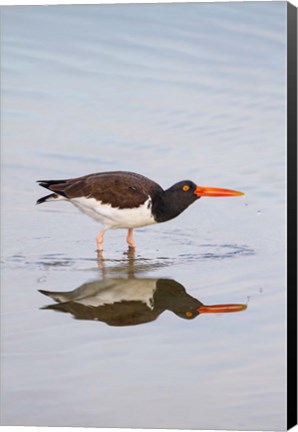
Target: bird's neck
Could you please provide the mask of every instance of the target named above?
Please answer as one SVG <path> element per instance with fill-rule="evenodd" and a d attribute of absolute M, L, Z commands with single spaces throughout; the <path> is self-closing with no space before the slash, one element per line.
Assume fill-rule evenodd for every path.
<path fill-rule="evenodd" d="M 177 195 L 170 190 L 172 189 L 168 189 L 157 195 L 154 199 L 152 205 L 152 212 L 156 221 L 159 223 L 161 222 L 165 222 L 172 219 L 176 217 L 180 214 L 188 207 L 190 203 L 186 203 L 177 199 Z"/>

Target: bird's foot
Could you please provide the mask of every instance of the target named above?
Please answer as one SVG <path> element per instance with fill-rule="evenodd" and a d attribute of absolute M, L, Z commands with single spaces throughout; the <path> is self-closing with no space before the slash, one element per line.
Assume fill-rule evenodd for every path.
<path fill-rule="evenodd" d="M 101 250 L 97 249 L 97 259 L 100 261 L 104 261 L 103 250 Z"/>
<path fill-rule="evenodd" d="M 98 252 L 101 252 L 103 249 L 103 242 L 105 231 L 106 230 L 101 230 L 97 235 L 96 237 Z"/>
<path fill-rule="evenodd" d="M 128 258 L 128 259 L 133 261 L 135 258 L 135 253 L 136 249 L 129 246 L 128 247 L 127 251 L 122 254 L 126 255 Z"/>
<path fill-rule="evenodd" d="M 128 232 L 126 240 L 129 246 L 129 248 L 135 249 L 136 247 L 136 245 L 133 239 L 133 229 L 131 228 L 127 230 L 129 231 Z"/>

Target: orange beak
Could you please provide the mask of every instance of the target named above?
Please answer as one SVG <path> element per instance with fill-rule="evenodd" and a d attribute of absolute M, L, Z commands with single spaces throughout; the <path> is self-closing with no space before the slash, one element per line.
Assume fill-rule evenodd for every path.
<path fill-rule="evenodd" d="M 244 194 L 243 192 L 227 189 L 218 188 L 210 187 L 197 186 L 194 193 L 199 197 L 205 196 L 210 197 L 220 197 L 239 196 L 243 196 Z"/>
<path fill-rule="evenodd" d="M 200 306 L 197 310 L 200 314 L 205 313 L 224 313 L 239 312 L 247 309 L 247 305 L 245 304 L 219 304 L 217 305 L 204 305 Z"/>

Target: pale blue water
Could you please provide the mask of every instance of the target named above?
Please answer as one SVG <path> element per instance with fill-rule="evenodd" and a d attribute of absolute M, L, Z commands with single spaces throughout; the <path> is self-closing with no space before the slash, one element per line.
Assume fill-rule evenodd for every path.
<path fill-rule="evenodd" d="M 285 279 L 286 39 L 286 2 L 243 3 L 155 4 L 95 6 L 1 7 L 2 42 L 1 209 L 2 270 L 1 274 L 2 344 L 2 424 L 11 425 L 283 430 L 286 426 Z M 93 172 L 119 169 L 140 172 L 167 187 L 179 180 L 190 179 L 202 185 L 224 187 L 245 191 L 246 198 L 201 199 L 178 218 L 168 223 L 137 230 L 135 236 L 137 247 L 135 258 L 126 255 L 125 231 L 108 232 L 105 242 L 104 260 L 97 261 L 95 239 L 99 226 L 66 203 L 51 203 L 36 207 L 34 202 L 45 192 L 34 183 L 39 179 L 75 177 Z M 205 304 L 248 303 L 247 310 L 234 314 L 204 315 L 188 321 L 166 309 L 150 322 L 132 326 L 112 326 L 98 320 L 74 319 L 71 314 L 41 308 L 55 303 L 37 291 L 72 291 L 87 283 L 125 277 L 140 283 L 140 289 L 160 279 L 171 279 L 182 285 L 188 294 Z"/>

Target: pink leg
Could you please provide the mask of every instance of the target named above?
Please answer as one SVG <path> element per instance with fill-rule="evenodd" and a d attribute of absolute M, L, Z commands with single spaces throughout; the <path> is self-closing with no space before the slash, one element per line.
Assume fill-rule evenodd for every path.
<path fill-rule="evenodd" d="M 126 239 L 129 246 L 129 247 L 134 248 L 136 247 L 135 243 L 133 239 L 133 228 L 129 228 L 128 231 L 127 237 Z"/>
<path fill-rule="evenodd" d="M 96 238 L 98 249 L 98 251 L 102 251 L 103 247 L 103 242 L 105 231 L 103 228 L 97 235 Z"/>

